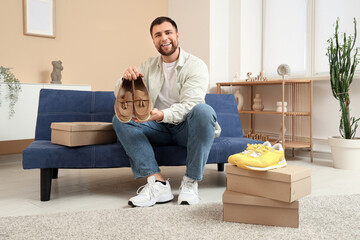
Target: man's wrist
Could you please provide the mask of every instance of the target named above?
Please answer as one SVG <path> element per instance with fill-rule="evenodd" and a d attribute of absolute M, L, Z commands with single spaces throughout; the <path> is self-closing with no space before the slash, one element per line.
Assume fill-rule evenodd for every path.
<path fill-rule="evenodd" d="M 160 122 L 163 121 L 164 117 L 164 113 L 161 109 L 159 112 L 160 112 L 160 119 L 159 120 Z"/>

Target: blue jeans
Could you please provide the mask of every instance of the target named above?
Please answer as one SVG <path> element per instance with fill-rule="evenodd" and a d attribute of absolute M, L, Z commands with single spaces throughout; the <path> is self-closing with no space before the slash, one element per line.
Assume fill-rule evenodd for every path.
<path fill-rule="evenodd" d="M 216 121 L 216 114 L 212 107 L 206 104 L 196 104 L 187 115 L 185 120 L 177 125 L 165 123 L 160 123 L 153 121 L 141 123 L 137 123 L 131 120 L 129 123 L 121 123 L 115 115 L 112 122 L 118 138 L 130 159 L 131 168 L 136 179 L 154 174 L 160 172 L 154 153 L 152 146 L 179 145 L 187 148 L 186 171 L 185 175 L 190 178 L 198 181 L 202 180 L 203 173 L 214 138 L 214 129 Z"/>

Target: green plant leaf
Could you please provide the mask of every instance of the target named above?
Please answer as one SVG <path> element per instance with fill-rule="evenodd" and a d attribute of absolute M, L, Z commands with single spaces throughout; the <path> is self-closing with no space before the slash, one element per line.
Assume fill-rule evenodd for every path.
<path fill-rule="evenodd" d="M 359 48 L 354 48 L 357 36 L 356 20 L 354 17 L 354 36 L 343 33 L 343 42 L 339 44 L 339 18 L 337 18 L 335 25 L 335 34 L 327 41 L 329 45 L 327 49 L 327 53 L 330 69 L 329 71 L 331 88 L 334 98 L 338 100 L 340 104 L 340 113 L 341 111 L 339 129 L 340 134 L 343 138 L 350 139 L 355 137 L 360 118 L 350 117 L 350 86 L 353 80 L 355 70 L 359 62 L 357 56 Z M 353 56 L 350 55 L 354 52 Z"/>
<path fill-rule="evenodd" d="M 15 112 L 14 108 L 18 100 L 19 93 L 21 92 L 21 86 L 19 81 L 10 70 L 10 68 L 5 68 L 7 67 L 0 66 L 0 70 L 1 80 L 2 78 L 5 85 L 6 83 L 7 89 L 7 93 L 5 98 L 9 101 L 9 119 L 10 119 L 14 116 Z M 0 107 L 2 104 L 2 100 L 1 96 L 2 92 L 0 87 Z"/>

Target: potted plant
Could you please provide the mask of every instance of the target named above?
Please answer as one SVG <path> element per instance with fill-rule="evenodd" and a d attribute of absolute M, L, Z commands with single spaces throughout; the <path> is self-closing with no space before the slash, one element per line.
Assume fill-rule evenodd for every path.
<path fill-rule="evenodd" d="M 355 169 L 360 170 L 360 138 L 356 138 L 356 132 L 360 118 L 351 117 L 350 112 L 350 86 L 354 77 L 355 70 L 359 62 L 357 55 L 359 49 L 354 47 L 355 45 L 357 35 L 356 20 L 354 17 L 354 36 L 349 35 L 348 38 L 345 32 L 340 38 L 338 33 L 339 19 L 337 19 L 335 26 L 335 32 L 333 37 L 328 40 L 329 45 L 327 51 L 327 55 L 329 60 L 330 70 L 330 82 L 333 96 L 339 101 L 341 115 L 339 129 L 341 137 L 329 137 L 329 141 L 331 148 L 335 168 L 348 169 Z"/>
<path fill-rule="evenodd" d="M 5 98 L 9 101 L 9 116 L 8 114 L 9 119 L 13 117 L 15 113 L 14 107 L 18 100 L 18 97 L 21 90 L 21 86 L 19 81 L 10 70 L 10 68 L 5 68 L 7 67 L 0 66 L 0 108 L 2 104 L 2 102 L 1 91 L 3 87 L 1 85 L 5 84 L 5 88 L 7 88 L 7 94 Z"/>

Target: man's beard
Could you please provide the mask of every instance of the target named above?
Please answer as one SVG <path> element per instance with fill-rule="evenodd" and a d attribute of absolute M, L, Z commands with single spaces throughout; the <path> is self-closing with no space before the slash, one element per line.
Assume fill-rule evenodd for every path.
<path fill-rule="evenodd" d="M 161 48 L 157 49 L 160 54 L 164 56 L 170 56 L 177 50 L 178 46 L 178 43 L 175 47 L 175 45 L 172 45 L 172 47 L 170 51 L 168 52 L 164 52 L 161 47 L 161 46 L 159 47 Z"/>

